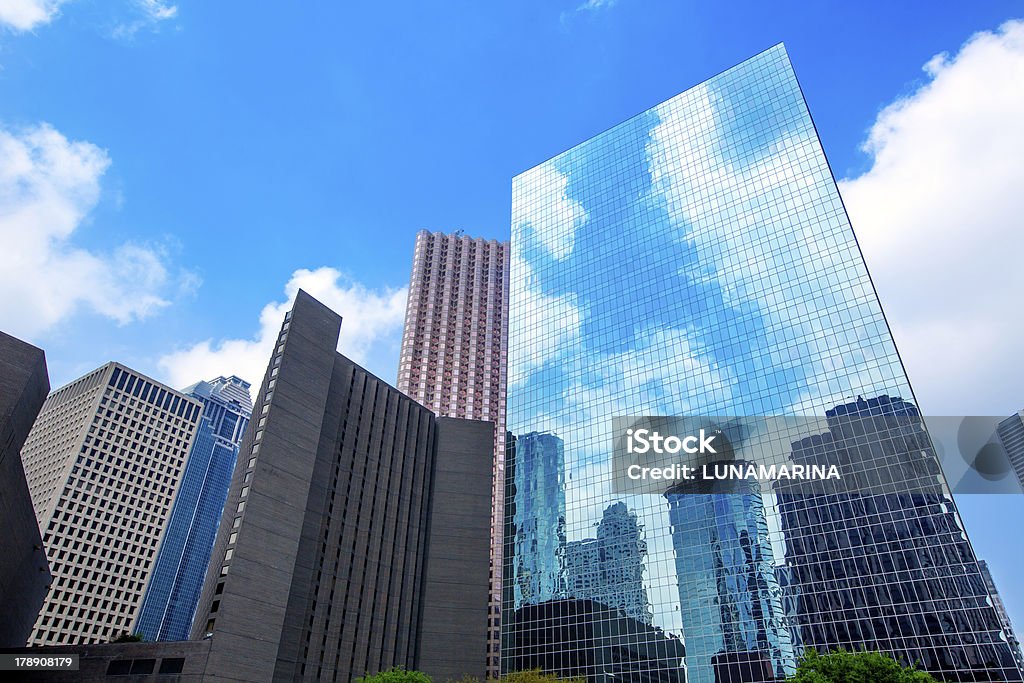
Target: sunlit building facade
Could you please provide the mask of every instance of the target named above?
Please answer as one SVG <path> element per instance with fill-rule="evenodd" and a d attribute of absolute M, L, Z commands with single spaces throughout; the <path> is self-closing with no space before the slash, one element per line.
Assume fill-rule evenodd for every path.
<path fill-rule="evenodd" d="M 459 231 L 450 234 L 420 230 L 416 239 L 402 343 L 397 388 L 441 416 L 493 421 L 496 425 L 492 474 L 494 484 L 491 525 L 491 594 L 487 612 L 488 633 L 487 671 L 492 676 L 498 669 L 501 592 L 502 544 L 505 431 L 505 396 L 506 384 L 509 278 L 508 242 L 469 236 Z"/>
<path fill-rule="evenodd" d="M 25 473 L 54 580 L 29 638 L 28 645 L 60 645 L 104 643 L 132 630 L 200 420 L 202 403 L 117 363 L 109 363 L 50 394 L 42 408 L 22 450 Z"/>
<path fill-rule="evenodd" d="M 893 479 L 889 498 L 852 488 L 840 495 L 887 508 L 888 519 L 847 515 L 834 522 L 823 517 L 836 499 L 810 505 L 806 490 L 795 504 L 807 521 L 799 530 L 787 526 L 772 488 L 731 491 L 623 493 L 613 484 L 613 418 L 624 416 L 798 416 L 816 429 L 777 440 L 779 455 L 788 461 L 799 454 L 801 439 L 819 437 L 834 427 L 836 410 L 862 399 L 889 406 L 916 403 L 786 51 L 780 44 L 513 178 L 510 323 L 507 427 L 514 440 L 541 433 L 558 440 L 557 462 L 539 463 L 535 451 L 508 450 L 507 478 L 528 481 L 520 469 L 560 471 L 561 489 L 539 505 L 533 492 L 506 486 L 505 585 L 545 587 L 535 593 L 505 590 L 502 670 L 539 667 L 592 680 L 687 680 L 693 683 L 772 681 L 793 672 L 809 633 L 817 645 L 877 648 L 937 672 L 945 681 L 1021 680 L 956 510 L 922 427 L 912 460 L 931 489 Z M 637 517 L 642 586 L 650 601 L 650 631 L 633 627 L 628 643 L 603 640 L 601 647 L 628 647 L 634 667 L 617 667 L 565 633 L 565 613 L 609 613 L 626 620 L 624 596 L 575 595 L 566 558 L 593 536 L 606 510 L 620 503 Z M 864 539 L 859 552 L 875 560 L 844 565 L 864 594 L 885 589 L 884 603 L 868 603 L 836 582 L 830 589 L 862 626 L 892 610 L 917 617 L 893 620 L 897 631 L 842 633 L 817 626 L 829 616 L 811 608 L 807 594 L 824 589 L 804 580 L 822 558 L 794 541 L 840 537 Z M 857 436 L 868 443 L 841 450 L 845 457 L 884 460 L 883 431 Z M 886 558 L 889 537 L 901 534 L 897 559 Z M 922 580 L 918 560 L 941 580 Z M 508 540 L 539 532 L 549 536 L 520 543 Z M 555 657 L 545 638 L 565 640 Z M 927 543 L 919 538 L 929 527 L 942 531 Z"/>

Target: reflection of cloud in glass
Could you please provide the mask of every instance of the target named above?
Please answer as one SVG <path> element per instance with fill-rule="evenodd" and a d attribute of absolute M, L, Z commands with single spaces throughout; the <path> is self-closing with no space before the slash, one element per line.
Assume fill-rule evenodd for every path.
<path fill-rule="evenodd" d="M 664 328 L 647 330 L 637 333 L 637 347 L 619 353 L 590 359 L 583 376 L 566 394 L 565 399 L 570 406 L 578 407 L 584 419 L 601 418 L 599 426 L 606 430 L 607 439 L 599 439 L 606 453 L 612 437 L 609 415 L 650 414 L 670 415 L 712 412 L 730 402 L 734 381 L 728 368 L 720 368 L 715 360 L 692 341 L 686 330 Z"/>
<path fill-rule="evenodd" d="M 567 180 L 553 165 L 546 164 L 521 174 L 513 181 L 514 192 L 519 200 L 513 203 L 512 227 L 513 241 L 510 266 L 511 284 L 510 327 L 522 326 L 536 331 L 531 348 L 528 353 L 511 353 L 508 381 L 510 386 L 524 383 L 530 373 L 558 357 L 578 336 L 581 317 L 573 295 L 556 296 L 543 292 L 525 251 L 527 242 L 539 246 L 536 252 L 545 253 L 556 259 L 564 259 L 572 252 L 576 225 L 585 220 L 586 215 L 579 203 L 565 196 Z"/>
<path fill-rule="evenodd" d="M 865 270 L 846 270 L 859 253 L 810 119 L 777 113 L 779 122 L 760 131 L 760 139 L 744 140 L 729 122 L 744 118 L 743 106 L 755 110 L 760 104 L 742 100 L 743 86 L 726 81 L 702 85 L 655 108 L 661 122 L 652 129 L 648 149 L 653 192 L 663 200 L 678 237 L 696 247 L 705 283 L 719 286 L 725 304 L 735 309 L 753 305 L 763 319 L 771 367 L 789 372 L 804 388 L 775 411 L 811 413 L 855 394 L 880 392 L 905 383 L 884 370 L 894 352 Z M 860 321 L 856 327 L 843 323 L 851 318 Z"/>
<path fill-rule="evenodd" d="M 513 192 L 523 199 L 513 205 L 512 223 L 515 229 L 531 229 L 534 236 L 555 259 L 562 260 L 569 256 L 573 249 L 577 226 L 586 220 L 586 213 L 579 202 L 569 197 L 566 192 L 568 180 L 551 162 L 532 168 L 513 179 Z"/>

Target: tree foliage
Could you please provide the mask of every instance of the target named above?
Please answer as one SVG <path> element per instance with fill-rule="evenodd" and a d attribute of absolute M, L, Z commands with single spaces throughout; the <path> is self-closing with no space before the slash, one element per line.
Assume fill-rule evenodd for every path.
<path fill-rule="evenodd" d="M 432 679 L 426 674 L 422 672 L 413 670 L 407 670 L 400 666 L 396 666 L 372 675 L 368 675 L 355 679 L 355 683 L 432 683 Z"/>
<path fill-rule="evenodd" d="M 796 673 L 787 680 L 796 683 L 939 683 L 930 674 L 912 667 L 905 667 L 888 655 L 870 651 L 850 652 L 836 649 L 823 656 L 811 648 L 804 656 L 798 665 Z"/>
<path fill-rule="evenodd" d="M 560 678 L 554 674 L 545 673 L 539 669 L 508 673 L 496 679 L 488 678 L 486 683 L 587 683 L 587 679 L 583 676 L 571 678 Z M 449 683 L 481 683 L 480 679 L 472 676 L 465 676 L 457 681 L 449 681 Z"/>
<path fill-rule="evenodd" d="M 144 641 L 144 639 L 141 635 L 137 634 L 133 634 L 128 632 L 124 632 L 109 642 L 115 643 L 138 642 Z"/>

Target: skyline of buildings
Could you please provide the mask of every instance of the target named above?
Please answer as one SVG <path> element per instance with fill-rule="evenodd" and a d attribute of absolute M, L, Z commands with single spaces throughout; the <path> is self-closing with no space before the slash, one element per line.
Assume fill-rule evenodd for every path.
<path fill-rule="evenodd" d="M 484 675 L 486 626 L 491 496 L 492 422 L 440 417 L 336 351 L 342 317 L 299 289 L 293 307 L 285 315 L 242 442 L 190 640 L 64 647 L 63 651 L 80 655 L 80 670 L 30 673 L 27 680 L 106 680 L 109 675 L 132 675 L 144 680 L 174 673 L 178 680 L 346 680 L 395 666 L 420 669 L 441 680 Z"/>
<path fill-rule="evenodd" d="M 469 237 L 461 231 L 449 235 L 422 230 L 417 233 L 403 331 L 397 388 L 441 416 L 490 420 L 495 422 L 491 535 L 491 595 L 487 618 L 489 635 L 487 658 L 488 675 L 496 675 L 499 666 L 503 507 L 505 432 L 505 401 L 509 280 L 508 242 Z"/>
<path fill-rule="evenodd" d="M 34 645 L 107 642 L 131 629 L 137 615 L 189 450 L 199 425 L 202 403 L 117 363 L 108 363 L 48 395 L 21 453 L 35 512 L 54 578 L 28 642 Z"/>
<path fill-rule="evenodd" d="M 634 511 L 645 532 L 644 586 L 651 598 L 652 625 L 686 643 L 686 677 L 692 683 L 772 681 L 792 671 L 812 631 L 815 645 L 877 648 L 950 680 L 1021 680 L 924 428 L 910 468 L 888 467 L 885 458 L 897 450 L 888 431 L 844 435 L 857 443 L 841 447 L 870 476 L 889 476 L 892 492 L 855 487 L 841 495 L 886 507 L 894 519 L 846 515 L 833 522 L 826 517 L 833 502 L 796 492 L 811 527 L 787 527 L 770 490 L 725 492 L 673 489 L 641 494 L 616 488 L 616 461 L 610 457 L 613 418 L 628 416 L 803 416 L 794 429 L 769 424 L 760 441 L 732 440 L 734 459 L 768 465 L 790 462 L 792 442 L 821 433 L 831 414 L 860 396 L 914 398 L 787 53 L 781 43 L 514 177 L 512 184 L 511 294 L 507 428 L 518 440 L 506 459 L 506 470 L 518 486 L 507 489 L 507 533 L 547 534 L 506 546 L 505 583 L 547 590 L 505 591 L 502 666 L 527 666 L 548 630 L 542 606 L 557 598 L 563 570 L 550 550 L 585 539 L 607 506 L 621 502 Z M 519 436 L 540 434 L 559 442 L 559 492 L 535 500 L 520 470 L 539 471 Z M 820 565 L 795 542 L 808 536 L 815 541 L 840 535 L 860 538 L 879 575 L 841 554 Z M 832 600 L 850 604 L 843 616 L 851 625 L 882 620 L 881 630 L 839 631 L 832 613 L 812 606 Z M 600 681 L 612 673 L 580 643 L 566 648 L 564 662 L 589 660 L 588 678 Z M 820 583 L 834 564 L 842 562 L 854 585 Z M 635 676 L 665 677 L 675 664 L 660 660 Z M 785 571 L 802 565 L 820 567 L 819 583 Z M 858 600 L 876 585 L 887 590 L 881 607 Z M 803 617 L 795 642 L 786 608 Z"/>
<path fill-rule="evenodd" d="M 148 640 L 185 640 L 189 635 L 241 442 L 252 412 L 252 399 L 249 392 L 249 383 L 234 376 L 227 378 L 222 376 L 210 381 L 201 381 L 182 390 L 187 395 L 200 401 L 203 407 L 199 428 L 186 462 L 185 469 L 133 632 Z"/>
<path fill-rule="evenodd" d="M 188 387 L 194 401 L 113 362 L 51 394 L 25 447 L 41 508 L 69 523 L 46 538 L 61 549 L 54 581 L 79 592 L 48 598 L 32 638 L 50 644 L 66 636 L 82 644 L 116 635 L 124 614 L 73 608 L 109 558 L 89 534 L 109 532 L 117 481 L 151 480 L 159 509 L 140 508 L 145 542 L 134 549 L 143 588 L 154 549 L 167 547 L 181 500 L 182 521 L 203 516 L 205 535 L 218 534 L 203 593 L 182 666 L 231 676 L 344 677 L 397 662 L 455 675 L 494 657 L 465 643 L 492 641 L 499 627 L 493 596 L 505 596 L 505 663 L 603 679 L 768 682 L 792 672 L 802 647 L 876 647 L 963 682 L 987 675 L 1020 681 L 1020 653 L 986 566 L 975 558 L 923 428 L 888 419 L 918 416 L 912 395 L 784 49 L 778 46 L 515 178 L 512 245 L 420 232 L 396 390 L 334 351 L 340 318 L 300 290 L 278 336 L 238 467 L 232 467 L 247 415 L 225 419 L 215 386 L 239 388 L 226 378 Z M 879 493 L 852 488 L 823 491 L 668 489 L 658 496 L 620 496 L 610 489 L 606 453 L 611 415 L 668 413 L 813 414 L 828 428 L 787 443 L 786 459 L 837 461 L 856 477 L 867 472 L 908 489 Z M 196 479 L 234 472 L 227 504 L 199 505 L 205 489 L 188 480 L 194 457 Z M 151 423 L 174 432 L 155 449 L 173 456 L 161 463 L 143 442 Z M 409 466 L 420 512 L 390 489 Z M 488 580 L 466 552 L 486 535 L 490 545 Z M 514 320 L 510 364 L 504 361 L 505 302 L 511 285 Z M 508 478 L 503 467 L 505 370 L 509 372 Z M 493 436 L 457 418 L 502 420 Z M 370 596 L 384 601 L 384 618 L 363 609 Z M 464 637 L 435 651 L 422 646 L 455 634 Z M 84 435 L 78 462 L 60 457 Z M 139 598 L 132 582 L 114 602 Z M 79 496 L 108 518 L 89 518 Z M 112 659 L 105 665 L 134 667 L 140 659 Z M 505 561 L 504 591 L 493 561 Z M 203 459 L 219 440 L 223 457 Z M 410 581 L 424 590 L 411 598 L 404 587 Z M 488 614 L 486 636 L 474 620 Z"/>

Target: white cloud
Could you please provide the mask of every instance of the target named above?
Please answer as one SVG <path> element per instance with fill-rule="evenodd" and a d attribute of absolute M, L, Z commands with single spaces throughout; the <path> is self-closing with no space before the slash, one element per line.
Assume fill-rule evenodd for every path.
<path fill-rule="evenodd" d="M 170 386 L 182 387 L 199 380 L 234 374 L 258 387 L 261 382 L 285 313 L 291 308 L 295 295 L 301 288 L 343 317 L 338 349 L 357 363 L 366 364 L 374 349 L 383 346 L 394 352 L 395 362 L 405 314 L 407 288 L 374 291 L 344 276 L 334 268 L 322 267 L 315 270 L 296 270 L 284 288 L 285 299 L 265 304 L 260 315 L 258 330 L 253 338 L 243 339 L 206 340 L 163 356 L 157 363 Z M 384 380 L 393 381 L 394 377 L 386 376 Z"/>
<path fill-rule="evenodd" d="M 1008 414 L 1024 405 L 1024 363 L 1020 352 L 1024 331 L 1021 296 L 1024 291 L 1024 153 L 1024 32 L 1024 22 L 1015 19 L 993 32 L 981 32 L 970 38 L 955 56 L 938 55 L 923 66 L 928 80 L 909 95 L 889 104 L 878 116 L 863 147 L 874 159 L 870 171 L 840 183 L 841 192 L 923 410 L 932 414 Z"/>
<path fill-rule="evenodd" d="M 612 7 L 617 3 L 617 0 L 587 0 L 576 8 L 576 11 L 595 11 Z"/>
<path fill-rule="evenodd" d="M 128 21 L 118 24 L 113 31 L 113 38 L 132 38 L 140 30 L 146 28 L 157 29 L 161 23 L 178 17 L 178 7 L 163 0 L 133 0 L 134 18 Z"/>
<path fill-rule="evenodd" d="M 193 276 L 186 274 L 183 281 L 169 271 L 169 259 L 162 248 L 124 242 L 107 254 L 76 247 L 73 236 L 99 200 L 102 176 L 111 163 L 105 151 L 88 142 L 69 140 L 46 123 L 19 132 L 0 128 L 0 241 L 5 247 L 4 267 L 0 271 L 0 329 L 31 339 L 57 325 L 79 310 L 86 309 L 124 324 L 150 315 L 169 304 L 168 294 L 176 287 L 194 285 Z"/>
<path fill-rule="evenodd" d="M 66 0 L 0 0 L 0 24 L 16 31 L 29 31 L 38 26 L 49 23 L 58 15 L 60 5 Z"/>

